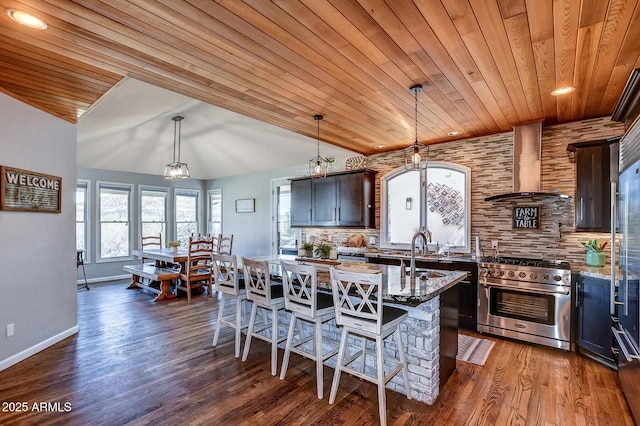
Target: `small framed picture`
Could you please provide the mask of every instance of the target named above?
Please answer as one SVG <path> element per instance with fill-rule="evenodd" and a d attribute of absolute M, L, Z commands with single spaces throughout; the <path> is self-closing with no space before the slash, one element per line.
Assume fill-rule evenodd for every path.
<path fill-rule="evenodd" d="M 236 213 L 250 213 L 255 212 L 255 198 L 251 198 L 249 199 L 237 199 L 235 202 Z"/>

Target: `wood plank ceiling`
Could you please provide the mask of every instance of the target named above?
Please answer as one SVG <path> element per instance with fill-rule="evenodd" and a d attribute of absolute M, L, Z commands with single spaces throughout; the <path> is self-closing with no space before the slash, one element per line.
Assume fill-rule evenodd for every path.
<path fill-rule="evenodd" d="M 1 0 L 0 6 L 28 11 L 47 21 L 48 30 L 39 31 L 18 26 L 4 12 L 0 17 L 0 91 L 73 123 L 125 75 L 311 137 L 317 137 L 313 114 L 323 114 L 321 137 L 322 141 L 365 154 L 376 152 L 376 145 L 385 145 L 384 151 L 402 148 L 414 142 L 414 97 L 408 88 L 419 83 L 425 88 L 418 96 L 418 139 L 426 144 L 508 131 L 515 125 L 542 120 L 547 124 L 611 115 L 632 70 L 640 65 L 640 0 L 217 0 L 130 0 L 79 1 Z M 573 93 L 560 97 L 550 96 L 553 89 L 567 85 L 577 87 Z M 447 136 L 450 131 L 462 131 L 462 136 Z"/>

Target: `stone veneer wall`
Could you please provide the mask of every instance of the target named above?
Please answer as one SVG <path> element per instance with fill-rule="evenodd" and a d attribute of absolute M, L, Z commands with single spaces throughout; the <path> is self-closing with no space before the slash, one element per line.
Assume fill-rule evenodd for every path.
<path fill-rule="evenodd" d="M 609 240 L 610 234 L 575 232 L 574 225 L 575 191 L 575 165 L 571 154 L 565 149 L 569 143 L 596 140 L 622 135 L 624 131 L 624 126 L 605 117 L 543 127 L 542 137 L 541 190 L 545 192 L 558 192 L 572 195 L 570 200 L 550 199 L 521 205 L 541 205 L 540 228 L 535 230 L 512 229 L 512 212 L 513 202 L 485 202 L 484 197 L 513 191 L 513 136 L 512 132 L 439 144 L 430 146 L 430 156 L 432 160 L 446 161 L 465 165 L 471 169 L 471 253 L 475 253 L 475 236 L 479 236 L 482 248 L 487 255 L 491 253 L 491 240 L 499 240 L 499 254 L 516 256 L 554 258 L 570 261 L 575 266 L 585 266 L 585 251 L 580 242 L 593 238 Z M 330 238 L 335 245 L 356 233 L 362 234 L 367 241 L 371 237 L 376 237 L 376 244 L 369 248 L 378 248 L 380 232 L 380 179 L 386 174 L 404 164 L 402 150 L 368 156 L 366 162 L 368 168 L 378 171 L 376 179 L 376 230 L 312 228 L 303 229 L 303 242 L 309 235 L 326 241 Z"/>

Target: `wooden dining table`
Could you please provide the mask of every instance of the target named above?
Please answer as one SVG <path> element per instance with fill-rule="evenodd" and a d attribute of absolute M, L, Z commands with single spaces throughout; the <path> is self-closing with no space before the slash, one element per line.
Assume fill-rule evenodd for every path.
<path fill-rule="evenodd" d="M 133 255 L 140 258 L 151 259 L 155 261 L 155 266 L 160 268 L 171 267 L 176 264 L 182 265 L 181 266 L 184 271 L 185 264 L 188 258 L 188 250 L 184 248 L 178 247 L 177 249 L 173 248 L 150 248 L 139 250 L 132 250 Z M 175 298 L 177 296 L 170 291 L 170 283 L 164 280 L 161 284 L 161 293 L 156 299 L 156 301 L 166 300 Z M 127 288 L 133 288 L 137 287 L 137 283 L 133 282 Z"/>

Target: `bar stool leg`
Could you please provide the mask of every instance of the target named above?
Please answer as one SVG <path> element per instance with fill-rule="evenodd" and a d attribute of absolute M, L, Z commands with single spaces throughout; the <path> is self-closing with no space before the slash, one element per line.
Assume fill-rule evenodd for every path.
<path fill-rule="evenodd" d="M 384 367 L 383 352 L 383 340 L 382 336 L 376 336 L 376 340 L 375 344 L 376 348 L 377 380 L 378 392 L 378 399 L 380 422 L 380 426 L 386 426 L 386 404 L 385 381 Z"/>
<path fill-rule="evenodd" d="M 314 358 L 316 366 L 317 392 L 319 400 L 323 398 L 323 359 L 322 336 L 322 322 L 320 318 L 316 318 L 314 326 L 315 339 L 314 348 Z"/>
<path fill-rule="evenodd" d="M 235 348 L 234 353 L 236 358 L 240 357 L 241 341 L 242 319 L 242 301 L 240 297 L 236 295 L 236 305 L 235 310 L 236 308 L 235 317 Z"/>
<path fill-rule="evenodd" d="M 291 319 L 289 327 L 285 349 L 281 371 L 280 378 L 282 380 L 284 380 L 288 366 L 289 361 L 291 352 L 291 348 L 293 345 L 293 339 L 295 332 L 295 328 L 297 317 L 296 312 L 292 312 Z"/>
<path fill-rule="evenodd" d="M 343 327 L 340 345 L 338 353 L 336 366 L 333 378 L 329 401 L 330 404 L 333 404 L 335 400 L 338 388 L 342 366 L 343 361 L 347 344 L 348 333 L 346 328 Z"/>
<path fill-rule="evenodd" d="M 219 304 L 219 309 L 214 337 L 212 342 L 212 346 L 214 347 L 218 344 L 217 343 L 219 337 L 220 329 L 222 325 L 222 321 L 223 317 L 224 309 L 225 293 L 222 293 Z"/>
<path fill-rule="evenodd" d="M 408 399 L 412 399 L 409 379 L 408 375 L 408 371 L 406 357 L 404 350 L 404 347 L 402 341 L 400 329 L 399 328 L 394 332 L 397 344 L 400 362 L 404 365 L 402 370 L 405 389 L 405 393 Z"/>
<path fill-rule="evenodd" d="M 271 334 L 272 332 L 271 347 L 271 373 L 274 377 L 277 375 L 277 362 L 278 340 L 278 311 L 272 308 L 272 327 Z"/>
<path fill-rule="evenodd" d="M 250 319 L 248 327 L 242 359 L 243 362 L 247 360 L 252 337 L 252 333 L 254 329 L 256 313 L 257 309 L 257 304 L 253 303 L 250 316 Z"/>

